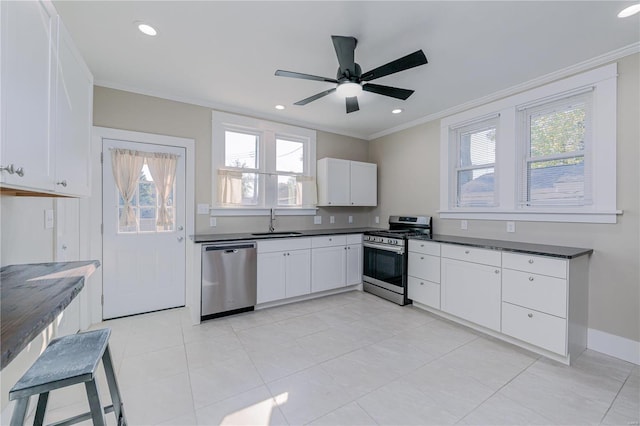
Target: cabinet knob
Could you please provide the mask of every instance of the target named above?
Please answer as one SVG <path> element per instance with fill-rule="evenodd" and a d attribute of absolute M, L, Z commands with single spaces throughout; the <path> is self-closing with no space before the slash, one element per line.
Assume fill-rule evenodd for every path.
<path fill-rule="evenodd" d="M 424 244 L 420 244 L 420 247 L 424 247 Z"/>
<path fill-rule="evenodd" d="M 424 286 L 424 282 L 420 282 L 421 287 L 423 284 Z"/>
<path fill-rule="evenodd" d="M 529 264 L 533 264 L 534 263 L 534 259 L 529 259 L 528 262 Z"/>
<path fill-rule="evenodd" d="M 499 274 L 500 272 L 499 268 L 498 270 L 497 268 L 494 272 L 496 273 L 494 274 Z"/>
<path fill-rule="evenodd" d="M 20 168 L 17 168 L 15 172 L 19 177 L 23 177 L 24 175 L 24 169 L 22 167 L 18 167 Z"/>
<path fill-rule="evenodd" d="M 530 312 L 528 315 L 529 318 L 532 318 L 533 316 L 532 312 L 531 314 Z"/>
<path fill-rule="evenodd" d="M 534 280 L 534 277 L 532 276 L 531 276 L 527 279 L 531 282 L 535 281 Z"/>
<path fill-rule="evenodd" d="M 0 172 L 5 171 L 10 174 L 14 174 L 14 173 L 21 177 L 25 176 L 24 175 L 24 169 L 21 167 L 15 169 L 14 164 L 11 164 L 7 166 L 0 166 Z"/>
<path fill-rule="evenodd" d="M 184 238 L 183 236 L 178 236 L 177 239 L 178 242 L 182 242 Z"/>
<path fill-rule="evenodd" d="M 465 250 L 465 254 L 469 254 L 471 252 L 469 250 Z"/>
<path fill-rule="evenodd" d="M 419 258 L 422 260 L 424 260 L 424 257 L 422 256 Z"/>
<path fill-rule="evenodd" d="M 67 187 L 67 181 L 65 180 L 63 180 L 59 182 L 56 182 L 56 185 L 59 185 L 63 187 Z"/>

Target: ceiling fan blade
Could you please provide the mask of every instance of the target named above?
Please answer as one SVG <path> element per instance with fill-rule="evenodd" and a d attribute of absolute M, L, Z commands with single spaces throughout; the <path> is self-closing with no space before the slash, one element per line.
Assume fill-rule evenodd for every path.
<path fill-rule="evenodd" d="M 354 112 L 359 110 L 359 108 L 358 101 L 356 96 L 352 96 L 354 97 L 346 97 L 346 112 L 349 113 Z"/>
<path fill-rule="evenodd" d="M 368 83 L 362 86 L 362 90 L 374 93 L 399 99 L 405 100 L 412 95 L 415 91 L 406 89 Z"/>
<path fill-rule="evenodd" d="M 304 99 L 295 103 L 294 105 L 298 105 L 300 106 L 305 105 L 311 102 L 321 98 L 337 90 L 335 89 L 337 88 L 333 88 L 317 94 Z"/>
<path fill-rule="evenodd" d="M 415 52 L 376 68 L 363 74 L 361 78 L 362 81 L 369 81 L 402 71 L 428 63 L 425 55 L 421 49 Z"/>
<path fill-rule="evenodd" d="M 355 75 L 355 70 L 354 53 L 356 46 L 358 40 L 353 37 L 337 36 L 331 35 L 338 60 L 341 73 L 345 73 L 348 71 L 350 75 Z"/>
<path fill-rule="evenodd" d="M 282 70 L 277 70 L 275 73 L 276 76 L 280 76 L 287 77 L 303 79 L 328 82 L 335 83 L 339 82 L 335 79 L 306 74 L 301 73 Z"/>

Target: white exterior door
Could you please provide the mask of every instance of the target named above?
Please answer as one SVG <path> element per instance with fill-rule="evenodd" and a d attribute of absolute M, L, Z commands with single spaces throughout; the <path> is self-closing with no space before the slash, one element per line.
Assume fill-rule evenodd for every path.
<path fill-rule="evenodd" d="M 185 200 L 185 148 L 105 139 L 103 146 L 103 319 L 113 318 L 181 306 L 185 306 L 186 261 Z M 178 155 L 175 182 L 166 204 L 173 224 L 166 226 L 156 226 L 160 206 L 155 184 L 145 163 L 140 171 L 135 194 L 131 203 L 136 217 L 136 223 L 129 226 L 120 225 L 119 216 L 125 204 L 115 183 L 112 169 L 111 150 L 117 148 L 127 149 L 148 153 L 168 153 Z"/>

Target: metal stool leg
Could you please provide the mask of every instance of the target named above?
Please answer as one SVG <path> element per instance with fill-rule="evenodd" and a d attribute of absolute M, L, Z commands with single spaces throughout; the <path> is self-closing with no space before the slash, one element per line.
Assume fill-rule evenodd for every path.
<path fill-rule="evenodd" d="M 107 344 L 102 360 L 111 397 L 116 420 L 118 425 L 125 426 L 127 425 L 126 417 L 124 413 L 124 409 L 122 400 L 116 378 L 109 347 Z"/>
<path fill-rule="evenodd" d="M 41 426 L 43 425 L 45 413 L 49 395 L 49 392 L 42 392 L 39 397 L 33 425 L 36 426 Z"/>
<path fill-rule="evenodd" d="M 24 397 L 16 400 L 15 406 L 11 417 L 10 426 L 23 426 L 29 401 L 29 397 Z"/>
<path fill-rule="evenodd" d="M 97 383 L 95 378 L 89 381 L 85 382 L 85 386 L 87 394 L 88 400 L 90 406 L 91 414 L 94 426 L 106 426 L 106 421 L 98 389 Z"/>

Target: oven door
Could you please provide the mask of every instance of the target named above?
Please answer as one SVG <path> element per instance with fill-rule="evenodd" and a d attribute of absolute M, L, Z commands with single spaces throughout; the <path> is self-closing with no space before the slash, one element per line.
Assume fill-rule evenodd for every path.
<path fill-rule="evenodd" d="M 380 286 L 401 294 L 404 293 L 405 247 L 391 246 L 368 242 L 363 243 L 364 251 L 363 280 Z"/>

